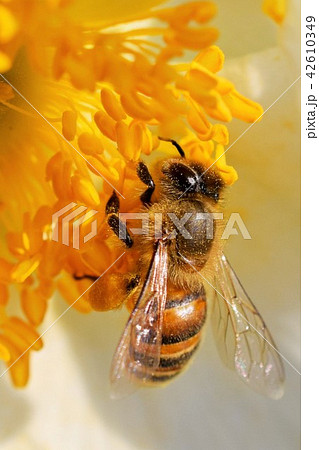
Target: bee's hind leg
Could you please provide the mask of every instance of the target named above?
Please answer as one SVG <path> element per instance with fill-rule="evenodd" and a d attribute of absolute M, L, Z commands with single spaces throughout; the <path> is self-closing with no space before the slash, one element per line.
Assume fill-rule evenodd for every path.
<path fill-rule="evenodd" d="M 155 189 L 155 184 L 151 175 L 147 167 L 143 162 L 139 162 L 139 163 L 137 167 L 137 174 L 140 179 L 147 187 L 147 188 L 140 197 L 142 203 L 146 206 L 150 206 L 152 202 L 151 203 L 151 198 L 153 193 Z"/>
<path fill-rule="evenodd" d="M 105 214 L 106 212 L 107 220 L 108 224 L 112 230 L 121 241 L 129 248 L 131 248 L 133 244 L 133 240 L 129 233 L 125 224 L 120 220 L 119 215 L 119 204 L 120 206 L 119 198 L 114 190 L 113 193 L 106 205 Z"/>

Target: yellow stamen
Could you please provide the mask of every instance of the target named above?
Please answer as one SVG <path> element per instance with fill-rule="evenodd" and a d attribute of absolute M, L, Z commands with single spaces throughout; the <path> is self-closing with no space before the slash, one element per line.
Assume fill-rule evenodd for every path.
<path fill-rule="evenodd" d="M 94 118 L 96 124 L 99 129 L 103 135 L 107 137 L 113 141 L 116 141 L 116 122 L 110 115 L 103 111 L 99 111 L 95 113 Z"/>
<path fill-rule="evenodd" d="M 45 313 L 47 309 L 47 300 L 38 292 L 28 289 L 24 289 L 21 294 L 21 304 L 22 308 L 26 315 L 26 316 L 33 325 L 38 326 L 43 320 Z"/>
<path fill-rule="evenodd" d="M 18 24 L 14 16 L 9 9 L 2 5 L 0 5 L 0 44 L 4 44 L 10 41 L 15 35 L 18 29 Z"/>
<path fill-rule="evenodd" d="M 233 167 L 226 164 L 226 160 L 225 151 L 224 147 L 222 145 L 218 144 L 216 147 L 215 156 L 216 161 L 215 166 L 219 170 L 222 177 L 226 185 L 231 185 L 238 179 L 238 175 L 236 171 Z"/>
<path fill-rule="evenodd" d="M 30 346 L 34 350 L 39 350 L 42 348 L 43 344 L 41 339 L 39 339 L 39 334 L 28 324 L 24 322 L 18 318 L 14 317 L 10 319 L 5 323 L 1 326 L 7 336 L 11 336 L 12 340 L 17 346 L 21 352 L 25 350 Z"/>
<path fill-rule="evenodd" d="M 78 139 L 78 143 L 80 148 L 83 153 L 90 155 L 99 154 L 103 153 L 103 147 L 100 140 L 95 136 L 85 132 L 80 135 Z"/>
<path fill-rule="evenodd" d="M 9 351 L 7 347 L 1 343 L 1 335 L 0 337 L 0 359 L 6 362 L 8 362 L 9 361 L 11 356 Z"/>
<path fill-rule="evenodd" d="M 62 117 L 62 132 L 64 136 L 67 140 L 72 141 L 74 138 L 76 134 L 77 129 L 76 122 L 77 116 L 75 112 L 73 111 L 64 111 Z"/>
<path fill-rule="evenodd" d="M 204 67 L 210 72 L 215 73 L 221 70 L 224 64 L 224 59 L 225 59 L 224 55 L 222 51 L 218 46 L 212 46 L 200 52 L 197 56 L 194 61 Z"/>
<path fill-rule="evenodd" d="M 87 179 L 81 177 L 76 175 L 71 178 L 71 182 L 73 191 L 74 198 L 79 202 L 90 206 L 94 208 L 99 206 L 100 202 L 99 196 L 92 182 Z"/>
<path fill-rule="evenodd" d="M 40 255 L 35 255 L 34 257 L 21 262 L 22 263 L 18 263 L 12 273 L 12 278 L 15 282 L 19 283 L 23 283 L 36 269 L 39 265 L 40 261 Z"/>
<path fill-rule="evenodd" d="M 84 297 L 80 297 L 81 293 L 85 291 L 91 284 L 89 280 L 84 279 L 79 281 L 75 281 L 71 275 L 64 273 L 57 283 L 57 286 L 61 294 L 69 304 L 73 304 L 74 308 L 80 312 L 85 313 L 89 313 L 92 309 L 90 305 Z"/>
<path fill-rule="evenodd" d="M 233 117 L 243 120 L 247 122 L 253 122 L 257 120 L 260 120 L 262 115 L 263 111 L 262 107 L 257 103 L 239 94 L 235 89 L 228 94 L 223 97 L 224 101 L 228 107 Z"/>
<path fill-rule="evenodd" d="M 104 108 L 107 113 L 112 117 L 114 121 L 120 121 L 126 119 L 126 115 L 119 101 L 111 90 L 106 88 L 101 90 L 101 101 Z"/>
<path fill-rule="evenodd" d="M 122 249 L 105 224 L 105 204 L 113 189 L 102 177 L 109 181 L 126 198 L 120 199 L 123 211 L 140 211 L 140 194 L 145 188 L 136 174 L 136 163 L 142 158 L 152 162 L 159 144 L 158 134 L 177 139 L 185 150 L 187 158 L 201 161 L 208 167 L 214 163 L 226 184 L 231 185 L 237 178 L 236 170 L 227 164 L 223 146 L 229 143 L 228 131 L 224 123 L 236 117 L 248 122 L 256 120 L 262 111 L 260 106 L 239 94 L 231 81 L 217 75 L 224 63 L 224 54 L 214 43 L 219 33 L 208 23 L 217 11 L 211 1 L 197 1 L 173 7 L 140 10 L 141 2 L 97 0 L 93 9 L 83 0 L 73 2 L 52 0 L 43 2 L 7 1 L 4 14 L 0 18 L 0 71 L 11 69 L 6 76 L 62 135 L 64 140 L 50 127 L 5 83 L 0 82 L 0 135 L 2 144 L 0 181 L 2 194 L 0 216 L 7 230 L 5 254 L 9 261 L 0 258 L 0 355 L 8 365 L 15 361 L 38 335 L 34 328 L 40 325 L 45 315 L 49 299 L 57 288 L 71 306 L 90 285 L 90 279 L 75 280 L 74 275 L 98 275 L 119 256 Z M 97 210 L 98 234 L 88 242 L 83 241 L 91 229 L 90 219 L 81 225 L 80 237 L 84 244 L 77 250 L 60 242 L 63 229 L 60 225 L 58 242 L 52 240 L 53 229 L 52 216 L 71 202 L 89 209 Z M 15 385 L 24 386 L 29 378 L 29 351 L 9 370 Z M 119 276 L 136 269 L 137 254 L 133 252 L 110 271 L 109 291 L 114 290 L 112 284 Z M 19 289 L 22 311 L 28 322 L 8 316 L 11 304 L 8 295 L 11 283 Z M 118 294 L 94 305 L 97 310 L 120 306 Z M 83 296 L 73 305 L 79 312 L 88 313 L 93 308 Z M 161 142 L 160 156 L 172 156 L 173 146 Z M 80 6 L 89 10 L 87 16 L 79 18 L 75 13 Z M 141 0 L 143 6 L 158 4 L 160 0 Z M 188 50 L 199 50 L 192 62 Z M 122 12 L 113 16 L 108 13 L 112 7 Z M 97 10 L 101 11 L 98 19 L 90 23 Z M 125 17 L 123 5 L 131 12 Z M 9 18 L 3 28 L 3 16 Z M 32 350 L 42 347 L 40 341 Z M 71 235 L 71 222 L 67 228 Z"/>
<path fill-rule="evenodd" d="M 286 13 L 286 0 L 264 0 L 263 5 L 263 9 L 264 13 L 271 17 L 276 23 L 281 24 L 283 21 L 285 17 Z"/>

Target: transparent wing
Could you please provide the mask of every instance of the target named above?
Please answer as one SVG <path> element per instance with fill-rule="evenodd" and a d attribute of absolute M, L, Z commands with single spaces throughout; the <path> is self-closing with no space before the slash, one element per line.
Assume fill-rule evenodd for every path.
<path fill-rule="evenodd" d="M 219 258 L 215 287 L 218 292 L 214 292 L 212 316 L 214 333 L 221 358 L 228 367 L 236 371 L 242 380 L 255 391 L 276 399 L 283 395 L 284 370 L 281 358 L 277 351 L 275 344 L 262 318 L 244 290 L 237 277 L 224 255 Z"/>
<path fill-rule="evenodd" d="M 111 370 L 111 386 L 112 390 L 111 395 L 114 398 L 122 397 L 134 391 L 139 384 L 146 383 L 150 378 L 159 365 L 162 336 L 163 313 L 164 313 L 167 295 L 167 250 L 164 241 L 158 241 L 146 279 L 140 295 L 128 321 L 113 358 Z"/>

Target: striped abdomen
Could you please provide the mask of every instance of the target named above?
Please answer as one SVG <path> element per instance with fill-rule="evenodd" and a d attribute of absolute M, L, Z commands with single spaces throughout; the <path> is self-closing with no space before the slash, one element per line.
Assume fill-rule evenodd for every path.
<path fill-rule="evenodd" d="M 195 352 L 199 344 L 202 333 L 202 328 L 205 322 L 206 316 L 206 295 L 203 287 L 199 292 L 193 293 L 171 286 L 169 286 L 166 306 L 164 314 L 160 365 L 152 375 L 150 382 L 157 383 L 165 382 L 177 375 L 183 370 Z"/>

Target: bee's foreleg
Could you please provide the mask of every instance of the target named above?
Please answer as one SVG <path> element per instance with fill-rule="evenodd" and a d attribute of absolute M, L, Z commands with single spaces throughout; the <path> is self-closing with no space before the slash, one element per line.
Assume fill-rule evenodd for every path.
<path fill-rule="evenodd" d="M 128 248 L 132 247 L 133 243 L 133 240 L 129 233 L 125 224 L 120 220 L 119 215 L 119 207 L 120 205 L 119 198 L 114 190 L 113 193 L 106 205 L 105 211 L 107 216 L 107 220 L 108 224 L 112 230 L 121 241 L 125 243 Z"/>
<path fill-rule="evenodd" d="M 143 162 L 139 162 L 137 168 L 137 174 L 141 181 L 148 187 L 140 197 L 140 198 L 142 202 L 145 206 L 149 206 L 151 203 L 151 198 L 153 193 L 155 189 L 155 184 L 151 175 L 147 167 Z"/>
<path fill-rule="evenodd" d="M 113 191 L 113 193 L 109 199 L 106 205 L 105 212 L 106 216 L 107 215 L 114 213 L 117 214 L 119 213 L 119 209 L 120 203 L 119 198 L 115 191 Z"/>
<path fill-rule="evenodd" d="M 129 233 L 125 224 L 120 220 L 118 215 L 113 213 L 113 214 L 109 215 L 107 220 L 109 225 L 112 230 L 122 242 L 124 242 L 127 247 L 131 248 L 133 244 L 133 240 Z"/>

